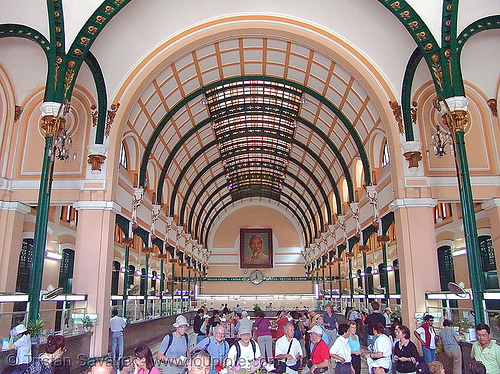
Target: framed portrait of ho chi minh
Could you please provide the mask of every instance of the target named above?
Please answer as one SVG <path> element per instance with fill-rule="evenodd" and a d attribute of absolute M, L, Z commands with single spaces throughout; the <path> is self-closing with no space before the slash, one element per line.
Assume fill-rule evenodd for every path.
<path fill-rule="evenodd" d="M 272 229 L 269 228 L 253 229 L 240 228 L 240 268 L 272 268 L 273 264 Z"/>

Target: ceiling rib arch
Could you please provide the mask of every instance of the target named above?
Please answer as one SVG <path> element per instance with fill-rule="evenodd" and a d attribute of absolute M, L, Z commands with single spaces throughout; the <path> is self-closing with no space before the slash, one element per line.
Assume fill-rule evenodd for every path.
<path fill-rule="evenodd" d="M 199 227 L 199 223 L 203 213 L 207 205 L 223 188 L 227 187 L 228 183 L 226 182 L 217 188 L 205 199 L 203 204 L 199 210 L 197 216 L 196 223 L 194 227 L 191 226 L 192 222 L 192 218 L 195 210 L 194 208 L 197 204 L 201 195 L 203 194 L 208 187 L 224 176 L 224 173 L 220 173 L 206 183 L 202 190 L 198 193 L 190 213 L 188 223 L 188 230 L 194 232 L 195 234 L 195 240 L 202 236 L 203 227 Z M 287 170 L 286 175 L 292 178 L 301 185 L 311 198 L 316 208 L 320 218 L 320 227 L 324 227 L 323 214 L 322 216 L 321 208 L 315 196 L 305 183 Z M 300 192 L 293 189 L 295 193 L 299 196 L 306 206 L 309 206 Z M 312 210 L 308 208 L 311 215 L 311 219 L 315 222 Z M 294 188 L 285 182 L 284 185 L 290 189 Z M 314 234 L 318 235 L 317 230 Z M 181 218 L 183 214 L 181 211 Z M 293 160 L 299 164 L 296 160 Z"/>
<path fill-rule="evenodd" d="M 231 78 L 227 78 L 217 82 L 212 83 L 194 91 L 176 104 L 160 121 L 152 134 L 144 151 L 140 169 L 139 184 L 143 187 L 146 175 L 147 162 L 151 154 L 153 147 L 168 121 L 190 101 L 202 95 L 210 89 L 232 82 L 237 82 L 249 80 L 263 80 L 271 82 L 283 83 L 296 88 L 313 97 L 324 105 L 336 115 L 347 130 L 355 143 L 356 147 L 363 164 L 365 182 L 366 186 L 371 184 L 371 177 L 369 161 L 361 139 L 359 135 L 347 117 L 343 114 L 341 110 L 323 96 L 310 88 L 295 82 L 280 78 L 262 75 L 260 76 L 240 76 Z M 350 196 L 350 201 L 354 201 L 354 196 Z"/>
<path fill-rule="evenodd" d="M 203 170 L 200 171 L 192 182 L 191 182 L 187 192 L 186 193 L 186 198 L 184 198 L 183 203 L 181 208 L 181 212 L 185 210 L 186 206 L 187 198 L 198 181 L 201 177 L 215 165 L 220 161 L 217 158 L 210 163 L 205 166 Z M 315 231 L 315 236 L 319 235 L 318 234 L 318 229 L 316 223 L 314 219 L 314 214 L 309 204 L 304 200 L 304 204 L 305 204 L 311 216 L 311 217 Z M 288 196 L 282 196 L 288 199 L 294 203 L 302 214 L 304 220 L 308 222 L 307 216 L 300 206 L 296 201 L 292 199 Z M 294 189 L 292 190 L 303 200 L 303 196 Z M 309 241 L 314 237 L 311 231 L 309 229 Z M 217 175 L 219 178 L 225 175 L 223 172 Z M 278 201 L 282 200 L 276 199 Z M 207 212 L 207 217 L 209 214 Z"/>
<path fill-rule="evenodd" d="M 186 174 L 191 165 L 195 163 L 197 159 L 209 149 L 217 145 L 215 140 L 207 144 L 195 153 L 186 164 L 179 175 L 173 188 L 170 200 L 170 215 L 173 216 L 175 209 L 175 199 L 179 187 L 184 175 Z M 319 165 L 325 174 L 329 181 L 336 196 L 338 201 L 340 201 L 340 195 L 334 179 L 329 170 L 320 157 L 313 152 L 303 144 L 294 139 L 292 143 L 300 148 L 307 154 L 313 158 L 315 162 Z M 193 181 L 190 182 L 189 190 L 193 188 L 197 181 L 203 173 L 200 171 Z M 184 197 L 181 209 L 183 211 L 187 202 L 186 195 Z M 221 160 L 217 159 L 210 163 L 211 167 L 217 164 Z M 160 179 L 158 187 L 162 187 L 164 181 Z M 238 137 L 244 138 L 245 134 L 240 134 Z M 203 170 L 208 170 L 206 166 Z"/>
<path fill-rule="evenodd" d="M 227 187 L 227 183 L 221 185 L 207 197 L 198 212 L 195 225 L 192 225 L 193 216 L 199 201 L 201 197 L 210 186 L 218 180 L 223 173 L 213 178 L 205 184 L 201 191 L 199 191 L 193 203 L 189 214 L 188 223 L 188 229 L 192 229 L 197 234 L 199 230 L 199 223 L 206 206 L 214 197 L 218 193 L 225 187 Z M 320 206 L 315 196 L 306 184 L 302 180 L 292 173 L 287 170 L 286 175 L 292 178 L 303 187 L 305 191 L 307 191 L 315 205 L 321 219 L 321 224 L 323 228 L 323 217 Z M 331 209 L 328 202 L 328 198 L 323 189 L 319 181 L 315 180 L 316 185 L 325 202 L 327 210 L 327 220 L 330 225 L 331 223 Z M 293 158 L 289 158 L 290 161 L 298 166 L 300 170 L 305 171 L 311 178 L 315 176 L 298 161 Z M 182 222 L 184 211 L 181 211 L 180 220 Z M 189 198 L 186 195 L 186 200 Z"/>

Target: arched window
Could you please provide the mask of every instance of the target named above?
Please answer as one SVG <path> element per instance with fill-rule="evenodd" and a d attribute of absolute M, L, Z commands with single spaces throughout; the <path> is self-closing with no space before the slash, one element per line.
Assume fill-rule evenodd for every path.
<path fill-rule="evenodd" d="M 364 172 L 362 162 L 361 160 L 357 160 L 355 164 L 355 170 L 356 184 L 356 188 L 361 188 L 363 184 L 364 180 Z"/>
<path fill-rule="evenodd" d="M 387 141 L 385 141 L 383 149 L 382 162 L 381 167 L 382 165 L 382 168 L 386 166 L 390 163 L 390 159 L 388 145 Z"/>
<path fill-rule="evenodd" d="M 131 265 L 129 265 L 128 274 L 128 279 L 127 284 L 129 289 L 132 287 L 130 286 L 134 286 L 135 272 L 135 266 Z"/>
<path fill-rule="evenodd" d="M 357 279 L 358 287 L 363 288 L 363 278 L 361 274 L 362 273 L 360 269 L 358 269 L 357 272 Z"/>
<path fill-rule="evenodd" d="M 394 277 L 395 281 L 396 294 L 400 294 L 401 293 L 400 280 L 400 274 L 399 270 L 398 259 L 395 259 L 393 262 Z M 400 301 L 400 299 L 398 299 L 398 304 Z"/>
<path fill-rule="evenodd" d="M 368 294 L 374 294 L 373 276 L 372 271 L 372 267 L 370 266 L 368 266 L 366 272 L 366 278 L 367 290 Z"/>
<path fill-rule="evenodd" d="M 343 178 L 341 184 L 342 198 L 342 202 L 347 203 L 349 200 L 349 194 L 347 182 L 345 178 Z"/>
<path fill-rule="evenodd" d="M 64 293 L 72 293 L 72 287 L 74 264 L 74 260 L 75 254 L 74 250 L 70 249 L 63 249 L 61 261 L 60 266 L 59 283 L 59 287 L 62 287 L 64 289 Z"/>
<path fill-rule="evenodd" d="M 33 254 L 33 246 L 34 240 L 30 238 L 26 239 L 23 239 L 22 246 L 19 256 L 18 270 L 16 284 L 16 292 L 29 293 L 29 282 L 31 270 Z M 19 314 L 12 314 L 12 326 L 15 326 L 24 321 L 25 317 L 24 313 Z M 26 311 L 27 306 L 27 302 L 15 302 L 13 308 L 14 312 Z"/>
<path fill-rule="evenodd" d="M 330 203 L 332 211 L 333 214 L 337 214 L 337 201 L 334 193 L 331 193 L 330 198 Z"/>
<path fill-rule="evenodd" d="M 380 283 L 380 287 L 387 287 L 387 282 L 386 284 L 387 278 L 387 272 L 386 268 L 383 263 L 380 263 L 378 266 L 379 277 Z"/>
<path fill-rule="evenodd" d="M 145 295 L 147 291 L 147 278 L 146 269 L 144 268 L 141 269 L 140 288 L 140 295 Z"/>
<path fill-rule="evenodd" d="M 119 164 L 125 168 L 127 170 L 128 170 L 127 151 L 124 143 L 122 141 L 120 153 Z"/>
<path fill-rule="evenodd" d="M 119 293 L 118 286 L 119 288 L 119 285 L 120 263 L 117 261 L 113 261 L 112 277 L 111 282 L 111 295 L 118 295 Z"/>
<path fill-rule="evenodd" d="M 492 243 L 491 236 L 479 236 L 479 242 L 481 257 L 482 269 L 485 279 L 485 289 L 498 289 L 499 287 L 495 257 L 494 249 Z"/>
<path fill-rule="evenodd" d="M 437 249 L 438 260 L 438 264 L 440 280 L 440 286 L 442 291 L 448 291 L 448 282 L 455 282 L 455 278 L 453 258 L 452 254 L 451 247 L 446 245 L 447 246 L 442 246 Z M 457 301 L 450 301 L 450 306 L 454 307 L 458 306 Z"/>
<path fill-rule="evenodd" d="M 157 295 L 158 293 L 156 292 L 157 290 L 156 285 L 157 281 L 156 283 L 157 277 L 157 273 L 158 272 L 154 271 L 152 273 L 151 285 L 151 289 L 155 289 L 153 290 L 155 291 Z"/>

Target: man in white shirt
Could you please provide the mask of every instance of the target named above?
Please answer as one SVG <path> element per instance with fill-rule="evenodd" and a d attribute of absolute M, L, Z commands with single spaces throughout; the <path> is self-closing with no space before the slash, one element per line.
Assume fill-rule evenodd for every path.
<path fill-rule="evenodd" d="M 367 363 L 369 368 L 369 373 L 372 373 L 372 367 L 374 374 L 383 374 L 389 372 L 391 365 L 392 343 L 389 337 L 383 333 L 384 331 L 384 326 L 380 323 L 376 323 L 373 328 L 373 331 L 376 338 L 375 342 L 373 346 L 373 350 L 366 355 L 367 359 Z"/>
<path fill-rule="evenodd" d="M 251 325 L 245 324 L 240 326 L 239 333 L 240 340 L 230 348 L 227 358 L 226 363 L 227 370 L 229 374 L 236 374 L 240 368 L 248 371 L 248 373 L 252 373 L 259 369 L 261 365 L 260 364 L 261 353 L 258 345 L 255 341 L 251 339 L 252 331 Z"/>
<path fill-rule="evenodd" d="M 336 361 L 335 374 L 354 374 L 354 369 L 351 365 L 351 349 L 348 338 L 349 334 L 349 325 L 345 324 L 340 324 L 338 328 L 338 333 L 339 335 L 330 349 L 330 356 Z"/>
<path fill-rule="evenodd" d="M 118 344 L 119 355 L 118 353 L 118 360 L 121 360 L 123 357 L 124 344 L 123 339 L 123 330 L 127 325 L 127 320 L 124 318 L 118 316 L 118 310 L 113 308 L 112 312 L 112 316 L 113 316 L 110 320 L 110 329 L 112 333 L 111 350 L 111 357 L 114 362 L 116 355 L 116 348 Z"/>
<path fill-rule="evenodd" d="M 291 374 L 297 374 L 298 370 L 294 370 L 294 366 L 298 363 L 303 354 L 301 346 L 298 340 L 294 338 L 294 326 L 290 323 L 286 323 L 283 328 L 284 328 L 284 335 L 277 340 L 275 346 L 275 359 L 281 360 L 285 360 L 286 366 L 286 373 Z"/>

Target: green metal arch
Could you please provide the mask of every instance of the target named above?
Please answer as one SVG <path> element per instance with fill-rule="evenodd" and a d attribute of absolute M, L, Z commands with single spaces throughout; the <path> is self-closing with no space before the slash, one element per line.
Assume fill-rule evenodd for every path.
<path fill-rule="evenodd" d="M 81 29 L 70 47 L 67 56 L 68 64 L 66 68 L 66 77 L 73 77 L 69 82 L 65 83 L 63 98 L 69 101 L 73 90 L 77 75 L 83 61 L 97 37 L 103 29 L 116 14 L 128 4 L 132 0 L 123 0 L 119 2 L 112 0 L 104 0 L 101 5 L 97 8 Z M 46 0 L 52 4 L 52 0 Z"/>
<path fill-rule="evenodd" d="M 228 187 L 226 182 L 219 187 L 211 193 L 211 194 L 204 202 L 197 215 L 196 223 L 193 229 L 196 240 L 198 237 L 198 231 L 202 231 L 198 229 L 201 216 L 206 206 L 215 196 L 218 193 L 225 187 Z M 205 191 L 207 187 L 214 183 L 224 175 L 224 171 L 215 176 L 209 181 L 205 185 L 202 190 L 198 193 L 190 213 L 188 223 L 188 230 L 192 229 L 192 218 L 194 214 L 195 209 L 194 208 Z M 287 171 L 286 174 L 298 182 L 311 197 L 316 207 L 317 211 L 320 215 L 320 224 L 322 228 L 324 224 L 320 206 L 314 195 L 304 182 L 291 173 Z M 307 203 L 302 199 L 306 205 L 307 207 Z M 312 215 L 313 220 L 315 215 Z M 182 217 L 183 212 L 181 212 Z M 312 214 L 311 209 L 310 212 Z"/>
<path fill-rule="evenodd" d="M 48 68 L 46 84 L 46 88 L 44 94 L 44 101 L 62 102 L 62 95 L 65 77 L 64 72 L 64 66 L 66 66 L 65 41 L 65 34 L 62 1 L 58 1 L 46 0 L 49 25 L 49 34 L 51 47 L 48 53 Z"/>
<path fill-rule="evenodd" d="M 412 54 L 407 64 L 403 81 L 401 99 L 401 103 L 403 117 L 403 121 L 405 129 L 405 133 L 406 141 L 414 141 L 414 135 L 412 123 L 411 110 L 411 98 L 412 86 L 416 70 L 423 56 L 420 49 L 416 48 Z"/>
<path fill-rule="evenodd" d="M 457 40 L 457 50 L 459 55 L 461 54 L 463 47 L 468 40 L 473 36 L 485 30 L 498 29 L 500 28 L 500 15 L 493 15 L 478 20 L 465 27 L 458 37 Z"/>
<path fill-rule="evenodd" d="M 183 200 L 183 203 L 181 207 L 181 213 L 185 211 L 187 202 L 187 198 L 191 193 L 192 190 L 200 178 L 208 171 L 220 161 L 217 159 L 210 163 L 205 166 L 191 182 Z M 303 201 L 310 213 L 313 221 L 316 236 L 318 232 L 318 228 L 314 219 L 314 214 L 311 208 L 304 199 L 304 197 L 300 194 L 293 188 L 290 188 L 293 192 L 297 194 Z M 299 209 L 301 209 L 298 203 L 291 199 L 290 197 L 286 196 L 290 201 L 294 201 Z M 307 217 L 304 213 L 302 218 L 307 219 Z M 223 172 L 217 175 L 222 177 Z M 312 232 L 310 232 L 311 237 L 312 239 Z M 180 224 L 182 225 L 183 223 L 181 220 Z"/>
<path fill-rule="evenodd" d="M 212 218 L 208 226 L 206 226 L 206 222 L 212 211 L 216 206 L 226 198 L 230 196 L 230 193 L 228 193 L 215 202 L 209 210 L 203 222 L 202 227 L 206 227 L 206 231 L 205 238 L 203 243 L 208 243 L 208 235 L 210 231 L 210 228 L 214 220 L 222 210 L 223 211 L 227 206 L 245 198 L 238 199 L 234 201 L 231 200 L 223 205 L 216 213 Z M 276 201 L 284 206 L 289 209 L 292 213 L 297 219 L 299 223 L 302 227 L 304 233 L 309 232 L 311 236 L 310 228 L 308 225 L 308 231 L 302 222 L 294 209 L 287 203 L 270 196 L 268 196 L 269 199 Z M 298 207 L 299 211 L 302 208 Z M 301 212 L 304 217 L 305 215 Z M 290 201 L 294 202 L 293 200 Z"/>
<path fill-rule="evenodd" d="M 201 155 L 206 151 L 217 144 L 215 140 L 210 142 L 195 153 L 186 164 L 177 178 L 176 182 L 172 191 L 170 203 L 170 210 L 169 210 L 171 217 L 175 211 L 175 198 L 178 189 L 183 177 L 187 172 L 189 168 L 196 160 Z M 329 170 L 318 155 L 317 155 L 304 145 L 296 140 L 294 138 L 292 144 L 297 146 L 301 148 L 307 153 L 318 163 L 325 173 L 336 195 L 336 196 L 340 196 L 338 189 L 332 176 Z M 191 183 L 191 187 L 199 177 L 199 174 Z M 185 203 L 186 199 L 184 199 L 183 204 L 181 210 L 185 209 Z M 245 137 L 245 135 L 243 134 L 238 137 Z M 160 179 L 159 186 L 160 186 L 162 182 Z M 221 160 L 214 160 L 218 162 Z"/>
<path fill-rule="evenodd" d="M 205 201 L 199 211 L 197 215 L 196 223 L 194 227 L 192 226 L 192 222 L 195 210 L 199 200 L 209 186 L 216 181 L 219 177 L 214 177 L 207 183 L 197 195 L 191 209 L 188 220 L 188 228 L 193 228 L 194 233 L 197 233 L 201 214 L 204 210 L 209 201 L 211 201 L 216 194 L 225 186 L 227 186 L 227 183 L 216 189 Z M 300 179 L 296 176 L 287 170 L 286 173 L 288 175 L 298 182 L 311 196 L 321 217 L 322 217 L 321 210 L 319 204 L 314 195 L 307 185 Z M 328 223 L 331 224 L 331 210 L 328 202 L 328 198 L 325 193 L 319 181 L 316 185 L 325 202 L 327 209 Z M 307 172 L 314 177 L 314 175 L 298 161 L 292 158 L 288 159 L 293 162 L 303 170 Z M 181 216 L 182 218 L 183 213 L 182 211 Z"/>
<path fill-rule="evenodd" d="M 353 183 L 351 175 L 347 165 L 343 157 L 338 149 L 332 141 L 328 138 L 324 132 L 319 130 L 313 126 L 313 124 L 306 120 L 301 117 L 297 117 L 297 121 L 305 125 L 315 133 L 318 134 L 323 141 L 328 144 L 328 145 L 335 155 L 340 164 L 345 176 L 348 187 L 349 197 L 349 201 L 354 201 L 354 194 Z M 338 202 L 340 205 L 340 198 Z"/>
<path fill-rule="evenodd" d="M 96 143 L 103 144 L 106 115 L 107 101 L 106 88 L 103 73 L 94 55 L 89 51 L 85 58 L 85 62 L 89 67 L 93 76 L 96 86 L 96 90 L 98 98 L 98 106 L 99 110 L 98 115 L 98 122 L 96 132 Z M 32 28 L 24 25 L 14 24 L 0 24 L 0 38 L 9 37 L 18 37 L 27 39 L 34 42 L 40 46 L 46 55 L 47 61 L 49 64 L 49 57 L 51 46 L 49 42 L 43 34 Z"/>
<path fill-rule="evenodd" d="M 97 98 L 98 116 L 98 120 L 96 128 L 96 135 L 95 144 L 103 144 L 104 140 L 104 135 L 106 122 L 107 110 L 107 93 L 106 86 L 103 73 L 99 64 L 97 60 L 93 54 L 89 51 L 85 56 L 85 60 L 92 74 L 96 86 Z"/>
<path fill-rule="evenodd" d="M 139 184 L 143 187 L 146 175 L 147 163 L 153 147 L 157 139 L 170 119 L 190 101 L 195 98 L 201 95 L 206 91 L 224 84 L 246 80 L 264 80 L 286 84 L 299 89 L 318 100 L 334 113 L 335 113 L 353 138 L 363 164 L 366 185 L 371 185 L 371 176 L 369 162 L 368 158 L 361 140 L 354 127 L 343 113 L 332 103 L 318 93 L 309 88 L 294 82 L 279 78 L 262 75 L 260 76 L 242 76 L 230 78 L 218 81 L 200 88 L 194 91 L 179 102 L 161 119 L 150 138 L 144 151 L 140 169 L 139 180 Z"/>
<path fill-rule="evenodd" d="M 0 24 L 0 38 L 11 37 L 18 37 L 27 39 L 39 45 L 43 50 L 45 54 L 48 61 L 51 48 L 50 42 L 45 38 L 45 36 L 36 30 L 28 26 L 17 24 Z"/>
<path fill-rule="evenodd" d="M 315 235 L 315 237 L 318 237 L 319 232 L 317 227 L 313 213 L 311 208 L 307 203 L 304 196 L 298 193 L 298 191 L 290 185 L 284 181 L 283 186 L 286 187 L 299 196 L 302 201 L 306 206 L 308 210 L 311 215 L 311 219 L 313 223 Z M 294 200 L 293 200 L 287 195 L 284 196 L 290 201 L 293 202 L 300 208 L 299 204 Z M 313 238 L 311 235 L 312 233 L 309 229 L 309 235 L 310 240 L 311 242 Z M 200 229 L 200 233 L 202 233 L 204 228 L 204 226 L 203 225 Z M 320 225 L 323 225 L 321 214 L 320 213 L 320 218 L 321 220 Z M 317 202 L 314 198 L 314 196 L 312 196 L 313 200 L 316 204 L 317 206 Z M 306 221 L 307 223 L 307 217 L 305 214 L 303 217 Z M 307 235 L 307 232 L 304 231 L 304 234 Z M 196 230 L 198 230 L 198 227 L 195 227 Z M 275 200 L 281 202 L 283 202 L 280 200 Z M 218 211 L 217 216 L 219 213 Z M 309 228 L 309 224 L 308 227 Z"/>
<path fill-rule="evenodd" d="M 377 0 L 384 6 L 396 17 L 407 30 L 416 43 L 426 61 L 432 76 L 437 93 L 444 96 L 444 84 L 432 73 L 434 68 L 443 72 L 446 68 L 446 62 L 440 50 L 440 47 L 427 26 L 406 0 L 401 0 L 397 1 L 391 0 Z"/>
<path fill-rule="evenodd" d="M 167 158 L 160 174 L 157 190 L 157 201 L 160 205 L 162 201 L 163 186 L 166 175 L 171 164 L 181 146 L 187 142 L 190 137 L 194 135 L 197 131 L 210 123 L 210 118 L 206 118 L 188 131 L 175 145 Z M 298 121 L 305 125 L 321 137 L 329 146 L 337 158 L 345 174 L 346 180 L 348 183 L 350 201 L 354 201 L 354 195 L 352 187 L 352 179 L 346 163 L 335 144 L 321 131 L 313 126 L 310 122 L 300 117 L 299 116 Z M 341 207 L 341 202 L 340 195 L 336 186 L 335 183 L 332 183 L 333 188 L 336 198 L 337 207 Z M 174 209 L 174 202 L 173 198 L 176 194 L 172 194 L 172 197 L 170 207 L 170 213 L 172 216 Z M 331 216 L 331 212 L 329 204 L 327 204 L 329 216 Z M 178 188 L 178 185 L 176 181 L 176 185 L 175 192 Z M 214 144 L 215 141 L 209 144 Z M 198 156 L 192 158 L 197 158 Z"/>

